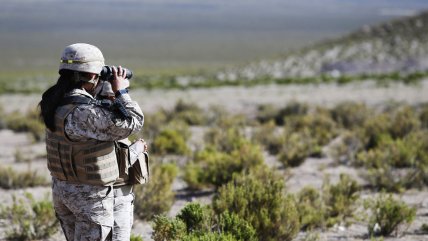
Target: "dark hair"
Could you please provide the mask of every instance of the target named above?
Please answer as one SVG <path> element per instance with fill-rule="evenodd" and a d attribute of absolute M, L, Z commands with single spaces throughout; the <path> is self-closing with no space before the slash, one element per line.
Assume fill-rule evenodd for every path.
<path fill-rule="evenodd" d="M 48 129 L 55 132 L 55 121 L 54 116 L 56 110 L 64 96 L 67 93 L 73 89 L 79 87 L 80 83 L 76 83 L 72 80 L 74 80 L 74 71 L 70 70 L 63 69 L 59 71 L 60 76 L 56 84 L 52 86 L 43 93 L 42 99 L 39 103 L 40 111 L 40 116 L 43 121 Z"/>

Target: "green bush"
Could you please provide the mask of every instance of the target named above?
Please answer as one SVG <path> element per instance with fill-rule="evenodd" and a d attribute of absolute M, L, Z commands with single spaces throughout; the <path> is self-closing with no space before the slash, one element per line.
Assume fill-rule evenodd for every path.
<path fill-rule="evenodd" d="M 327 226 L 332 227 L 335 223 L 346 222 L 348 218 L 353 218 L 356 203 L 359 198 L 359 193 L 360 187 L 355 180 L 354 180 L 347 175 L 341 173 L 340 177 L 340 181 L 336 185 L 332 185 L 326 180 L 323 185 L 323 198 L 326 208 L 326 218 Z"/>
<path fill-rule="evenodd" d="M 296 196 L 297 200 L 296 202 L 299 213 L 300 229 L 303 230 L 311 230 L 315 228 L 322 228 L 326 226 L 325 222 L 326 213 L 326 209 L 324 203 L 320 194 L 318 190 L 312 187 L 305 187 Z"/>
<path fill-rule="evenodd" d="M 187 233 L 193 233 L 202 234 L 210 231 L 211 227 L 211 210 L 206 207 L 202 206 L 201 204 L 192 202 L 186 205 L 180 212 L 176 217 L 184 222 L 186 226 Z"/>
<path fill-rule="evenodd" d="M 425 234 L 428 234 L 428 224 L 427 223 L 423 223 L 420 228 L 420 231 Z"/>
<path fill-rule="evenodd" d="M 218 229 L 223 233 L 228 233 L 233 235 L 236 239 L 236 240 L 249 241 L 256 241 L 257 239 L 257 234 L 255 229 L 244 219 L 233 213 L 230 213 L 226 211 L 226 212 L 220 214 L 218 224 Z"/>
<path fill-rule="evenodd" d="M 316 144 L 307 130 L 286 134 L 284 142 L 278 154 L 278 160 L 286 167 L 296 167 L 302 164 L 308 156 L 310 156 L 313 151 L 313 149 Z"/>
<path fill-rule="evenodd" d="M 13 195 L 13 205 L 8 207 L 0 206 L 0 216 L 2 219 L 6 219 L 7 224 L 6 235 L 7 239 L 10 240 L 26 241 L 44 239 L 48 238 L 57 232 L 59 227 L 51 201 L 46 197 L 40 201 L 36 201 L 30 193 L 26 193 L 26 199 L 18 199 Z"/>
<path fill-rule="evenodd" d="M 299 211 L 299 217 L 302 230 L 311 230 L 315 228 L 321 228 L 330 227 L 336 224 L 347 224 L 348 220 L 354 217 L 354 211 L 356 207 L 356 203 L 359 197 L 358 192 L 360 188 L 357 184 L 355 180 L 352 180 L 348 175 L 340 174 L 340 181 L 335 185 L 331 185 L 328 179 L 325 180 L 321 192 L 312 187 L 306 187 L 299 192 L 296 197 L 297 208 Z"/>
<path fill-rule="evenodd" d="M 193 234 L 185 236 L 183 239 L 183 241 L 239 241 L 233 237 L 234 236 L 230 234 L 216 233 L 210 232 L 212 233 L 206 233 L 201 235 L 197 235 Z"/>
<path fill-rule="evenodd" d="M 414 110 L 410 107 L 409 106 L 405 106 L 398 109 L 398 110 L 391 114 L 392 119 L 389 132 L 393 138 L 403 138 L 411 132 L 419 129 L 421 124 L 417 115 Z"/>
<path fill-rule="evenodd" d="M 183 240 L 186 234 L 186 227 L 185 223 L 181 220 L 176 218 L 172 219 L 169 218 L 163 215 L 159 215 L 161 216 L 155 216 L 153 223 L 154 223 L 153 230 L 152 238 L 156 241 L 162 241 Z"/>
<path fill-rule="evenodd" d="M 225 213 L 216 218 L 212 210 L 209 206 L 203 206 L 198 203 L 188 203 L 180 212 L 176 217 L 170 218 L 163 216 L 156 216 L 154 220 L 154 231 L 152 236 L 155 241 L 174 240 L 182 240 L 197 241 L 201 240 L 214 241 L 255 241 L 255 230 L 244 220 L 234 215 L 227 213 Z"/>
<path fill-rule="evenodd" d="M 357 154 L 363 151 L 364 147 L 363 143 L 360 137 L 356 133 L 352 132 L 345 132 L 341 134 L 341 135 L 338 141 L 329 146 L 329 154 L 337 163 L 346 164 L 350 164 L 355 166 L 362 165 L 357 162 Z"/>
<path fill-rule="evenodd" d="M 416 208 L 410 207 L 403 202 L 394 199 L 392 195 L 380 194 L 377 198 L 366 200 L 364 204 L 365 208 L 370 211 L 370 216 L 368 216 L 368 230 L 370 235 L 378 235 L 387 236 L 395 232 L 397 236 L 399 231 L 403 231 L 399 229 L 403 226 L 408 226 L 412 223 L 415 218 L 416 214 Z"/>
<path fill-rule="evenodd" d="M 267 168 L 258 168 L 253 170 L 246 174 L 240 175 L 234 175 L 232 181 L 220 188 L 213 201 L 213 207 L 216 213 L 219 214 L 226 212 L 232 213 L 249 222 L 256 231 L 259 240 L 291 240 L 296 236 L 299 229 L 299 216 L 293 199 L 284 195 L 284 181 L 282 177 L 277 175 Z"/>
<path fill-rule="evenodd" d="M 137 235 L 131 234 L 130 241 L 143 241 L 143 238 L 141 236 Z"/>
<path fill-rule="evenodd" d="M 150 181 L 144 185 L 136 185 L 134 189 L 135 197 L 135 212 L 138 217 L 145 220 L 149 220 L 155 215 L 161 214 L 167 212 L 173 204 L 175 196 L 174 192 L 172 190 L 172 185 L 178 171 L 176 166 L 173 164 L 161 164 L 163 165 L 154 166 L 151 171 Z"/>
<path fill-rule="evenodd" d="M 147 140 L 152 140 L 157 136 L 158 136 L 160 132 L 164 129 L 168 122 L 166 111 L 162 110 L 161 110 L 154 113 L 146 114 L 144 114 L 144 136 L 140 136 L 138 137 L 142 137 Z M 141 132 L 138 134 L 142 134 Z"/>
<path fill-rule="evenodd" d="M 207 117 L 200 107 L 193 103 L 187 103 L 180 99 L 181 100 L 178 100 L 174 108 L 171 113 L 168 114 L 170 120 L 174 119 L 178 119 L 182 120 L 189 125 L 202 125 L 206 123 L 207 121 Z"/>
<path fill-rule="evenodd" d="M 153 145 L 152 150 L 157 154 L 163 155 L 168 154 L 185 155 L 189 154 L 190 150 L 187 146 L 185 137 L 177 130 L 173 129 L 165 129 L 160 132 L 158 136 L 156 136 L 153 142 Z"/>
<path fill-rule="evenodd" d="M 423 187 L 428 179 L 428 149 L 426 132 L 413 132 L 409 134 L 402 139 L 393 139 L 389 136 L 382 136 L 378 142 L 377 147 L 366 152 L 361 152 L 358 156 L 358 162 L 362 164 L 368 171 L 366 178 L 374 188 L 397 192 L 401 191 L 405 188 L 418 187 Z"/>
<path fill-rule="evenodd" d="M 190 188 L 199 189 L 205 186 L 212 185 L 217 188 L 228 182 L 232 179 L 233 174 L 242 172 L 263 164 L 264 160 L 259 146 L 253 144 L 246 140 L 242 140 L 240 146 L 236 149 L 231 151 L 231 153 L 221 152 L 209 147 L 206 148 L 200 152 L 196 153 L 194 160 L 186 165 L 184 179 L 188 184 Z"/>
<path fill-rule="evenodd" d="M 382 137 L 382 136 L 389 135 L 389 131 L 391 124 L 390 119 L 388 115 L 384 113 L 385 114 L 379 114 L 372 117 L 367 120 L 363 125 L 360 135 L 361 136 L 366 150 L 369 150 L 376 147 Z"/>
<path fill-rule="evenodd" d="M 256 120 L 260 123 L 262 124 L 267 123 L 272 121 L 277 124 L 276 119 L 276 118 L 279 112 L 279 109 L 270 104 L 266 104 L 264 105 L 260 105 L 257 107 Z M 284 121 L 282 120 L 281 120 L 282 122 Z"/>
<path fill-rule="evenodd" d="M 276 119 L 277 123 L 280 123 L 280 121 L 284 121 L 285 116 L 286 117 L 293 116 L 300 116 L 307 115 L 309 112 L 309 107 L 306 103 L 302 103 L 293 101 L 289 103 L 285 107 L 279 110 L 279 113 Z"/>
<path fill-rule="evenodd" d="M 424 104 L 423 106 L 422 104 L 421 110 L 419 114 L 419 118 L 421 125 L 422 128 L 428 129 L 428 104 Z"/>
<path fill-rule="evenodd" d="M 33 110 L 28 112 L 28 113 L 24 115 L 18 112 L 14 112 L 10 114 L 8 114 L 5 118 L 6 127 L 16 132 L 28 132 L 31 134 L 35 141 L 39 141 L 44 140 L 45 136 L 45 127 L 44 123 L 40 119 L 37 110 Z"/>
<path fill-rule="evenodd" d="M 40 186 L 44 186 L 49 184 L 45 177 L 38 175 L 37 171 L 16 172 L 15 170 L 10 167 L 4 167 L 0 166 L 0 187 L 7 189 L 16 189 L 30 187 Z"/>
<path fill-rule="evenodd" d="M 319 109 L 314 113 L 302 116 L 297 116 L 291 117 L 287 119 L 286 127 L 291 131 L 297 132 L 306 131 L 310 133 L 311 138 L 315 141 L 316 145 L 321 146 L 321 147 L 327 144 L 336 136 L 338 131 L 336 124 L 326 111 Z"/>
<path fill-rule="evenodd" d="M 274 155 L 278 154 L 283 144 L 285 138 L 278 129 L 278 128 L 273 121 L 270 121 L 258 127 L 257 127 L 252 136 L 252 140 L 264 146 L 270 154 Z"/>
<path fill-rule="evenodd" d="M 239 148 L 244 143 L 248 142 L 243 133 L 243 129 L 236 127 L 223 128 L 217 127 L 213 127 L 208 130 L 205 134 L 204 139 L 206 144 L 215 147 L 218 151 L 225 152 L 229 153 Z"/>
<path fill-rule="evenodd" d="M 334 107 L 330 112 L 333 119 L 338 124 L 342 127 L 346 129 L 352 129 L 359 126 L 367 120 L 369 116 L 373 114 L 371 110 L 363 103 L 347 102 L 343 102 Z"/>

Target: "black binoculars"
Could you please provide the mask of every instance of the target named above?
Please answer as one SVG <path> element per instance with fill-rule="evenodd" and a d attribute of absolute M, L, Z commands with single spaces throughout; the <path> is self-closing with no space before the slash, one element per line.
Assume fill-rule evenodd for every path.
<path fill-rule="evenodd" d="M 101 71 L 100 74 L 100 80 L 104 81 L 108 81 L 113 79 L 114 78 L 113 71 L 113 67 L 111 66 L 104 66 Z M 124 69 L 126 73 L 125 78 L 129 80 L 132 78 L 133 74 L 131 70 L 124 68 L 122 69 Z"/>

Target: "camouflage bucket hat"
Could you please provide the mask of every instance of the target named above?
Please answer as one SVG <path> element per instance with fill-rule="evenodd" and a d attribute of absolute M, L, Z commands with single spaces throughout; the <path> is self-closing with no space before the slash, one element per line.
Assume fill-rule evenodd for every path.
<path fill-rule="evenodd" d="M 92 45 L 84 43 L 78 43 L 67 46 L 63 51 L 60 62 L 59 70 L 63 69 L 67 69 L 81 72 L 85 72 L 97 74 L 101 72 L 102 68 L 105 64 L 104 63 L 104 58 L 102 52 L 96 47 Z"/>

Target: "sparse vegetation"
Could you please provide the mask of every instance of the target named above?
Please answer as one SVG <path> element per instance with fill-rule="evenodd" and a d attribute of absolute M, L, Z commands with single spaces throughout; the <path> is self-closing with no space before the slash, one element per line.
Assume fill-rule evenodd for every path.
<path fill-rule="evenodd" d="M 42 186 L 48 185 L 49 183 L 44 176 L 40 176 L 37 171 L 33 171 L 29 170 L 24 172 L 18 172 L 13 169 L 9 167 L 0 166 L 0 187 L 6 189 L 16 189 L 29 187 Z"/>
<path fill-rule="evenodd" d="M 150 180 L 147 184 L 143 185 L 139 185 L 135 186 L 135 212 L 138 217 L 145 220 L 149 220 L 155 215 L 163 214 L 168 211 L 173 203 L 174 199 L 174 193 L 171 188 L 172 188 L 172 184 L 178 172 L 177 167 L 173 164 L 164 164 L 160 165 L 156 165 L 152 167 Z"/>
<path fill-rule="evenodd" d="M 367 200 L 364 205 L 366 209 L 370 210 L 370 215 L 368 219 L 368 230 L 370 235 L 378 236 L 377 235 L 387 236 L 395 232 L 396 236 L 400 232 L 405 231 L 415 218 L 416 213 L 416 209 L 407 205 L 403 202 L 395 199 L 390 195 L 385 194 L 381 194 L 376 198 Z"/>
<path fill-rule="evenodd" d="M 5 220 L 7 224 L 7 228 L 6 235 L 8 240 L 28 241 L 48 238 L 58 231 L 59 227 L 51 201 L 46 197 L 40 201 L 36 201 L 30 193 L 26 193 L 25 198 L 19 198 L 13 197 L 13 204 L 7 207 L 3 206 L 0 206 L 0 218 Z"/>
<path fill-rule="evenodd" d="M 172 240 L 186 240 L 193 241 L 205 240 L 209 241 L 213 240 L 228 241 L 255 241 L 255 230 L 244 220 L 235 215 L 226 213 L 219 216 L 219 217 L 214 214 L 209 206 L 203 206 L 198 203 L 188 203 L 175 218 L 169 218 L 165 216 L 156 216 L 154 222 L 154 231 L 152 236 L 155 241 Z"/>
<path fill-rule="evenodd" d="M 226 212 L 236 215 L 244 220 L 248 221 L 256 231 L 259 240 L 292 240 L 296 235 L 299 229 L 299 217 L 295 202 L 291 197 L 284 195 L 284 183 L 282 178 L 272 171 L 267 168 L 259 168 L 242 175 L 234 175 L 232 181 L 220 188 L 217 195 L 213 201 L 213 207 L 216 213 L 220 214 Z"/>

